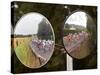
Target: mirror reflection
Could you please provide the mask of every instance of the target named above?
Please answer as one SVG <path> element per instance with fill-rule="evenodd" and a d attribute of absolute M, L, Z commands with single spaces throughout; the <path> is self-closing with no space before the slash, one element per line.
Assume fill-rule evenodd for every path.
<path fill-rule="evenodd" d="M 65 22 L 63 29 L 63 41 L 65 48 L 65 49 L 69 55 L 70 55 L 74 58 L 78 59 L 82 59 L 88 56 L 92 51 L 92 47 L 94 43 L 92 43 L 93 39 L 92 41 L 92 35 L 94 34 L 91 30 L 91 29 L 95 31 L 95 28 L 93 28 L 95 25 L 92 18 L 86 13 L 82 11 L 78 11 L 76 12 L 75 12 L 69 16 Z"/>
<path fill-rule="evenodd" d="M 47 18 L 42 15 L 38 13 L 32 12 L 34 13 L 29 13 L 25 15 L 17 22 L 14 32 L 14 47 L 16 55 L 20 61 L 21 63 L 30 68 L 39 68 L 47 63 L 52 55 L 54 50 L 54 46 L 55 40 L 54 33 L 51 25 Z"/>

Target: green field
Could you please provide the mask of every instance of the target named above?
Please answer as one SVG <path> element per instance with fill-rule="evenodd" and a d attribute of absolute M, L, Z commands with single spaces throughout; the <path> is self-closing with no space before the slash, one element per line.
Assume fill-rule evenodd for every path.
<path fill-rule="evenodd" d="M 36 56 L 32 51 L 29 45 L 30 41 L 31 41 L 31 37 L 24 37 L 26 38 L 23 37 L 21 38 L 15 38 L 14 40 L 14 44 L 18 44 L 16 45 L 15 45 L 14 49 L 16 54 L 18 58 L 21 62 L 22 63 L 26 66 L 32 68 L 36 68 L 40 66 L 39 58 L 37 57 Z"/>

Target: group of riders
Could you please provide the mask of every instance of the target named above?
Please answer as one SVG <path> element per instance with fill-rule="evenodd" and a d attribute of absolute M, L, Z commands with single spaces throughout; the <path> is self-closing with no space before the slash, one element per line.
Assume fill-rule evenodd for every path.
<path fill-rule="evenodd" d="M 64 37 L 66 49 L 71 51 L 72 50 L 70 49 L 75 50 L 71 48 L 74 48 L 79 45 L 87 39 L 89 39 L 90 34 L 88 32 L 82 31 L 83 32 L 73 33 L 75 34 L 70 33 L 66 36 Z"/>
<path fill-rule="evenodd" d="M 34 48 L 38 50 L 43 52 L 44 50 L 44 52 L 52 50 L 54 45 L 54 41 L 50 40 L 46 40 L 36 39 L 32 39 L 32 43 L 31 43 L 33 48 Z"/>

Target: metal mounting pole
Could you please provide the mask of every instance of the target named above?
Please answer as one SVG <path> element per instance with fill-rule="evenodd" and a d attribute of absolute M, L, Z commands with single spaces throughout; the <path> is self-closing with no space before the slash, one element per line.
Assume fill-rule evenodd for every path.
<path fill-rule="evenodd" d="M 67 59 L 66 57 L 66 63 L 67 65 L 66 66 L 68 71 L 74 70 L 73 69 L 73 61 L 72 57 L 67 54 L 66 55 Z"/>

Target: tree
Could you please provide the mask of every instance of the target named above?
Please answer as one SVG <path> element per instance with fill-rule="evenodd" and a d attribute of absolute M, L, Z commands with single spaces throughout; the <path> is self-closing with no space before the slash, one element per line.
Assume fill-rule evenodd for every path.
<path fill-rule="evenodd" d="M 45 40 L 51 39 L 52 35 L 53 37 L 52 30 L 49 23 L 48 22 L 44 17 L 40 23 L 39 22 L 39 27 L 37 36 L 41 39 L 47 39 Z"/>

